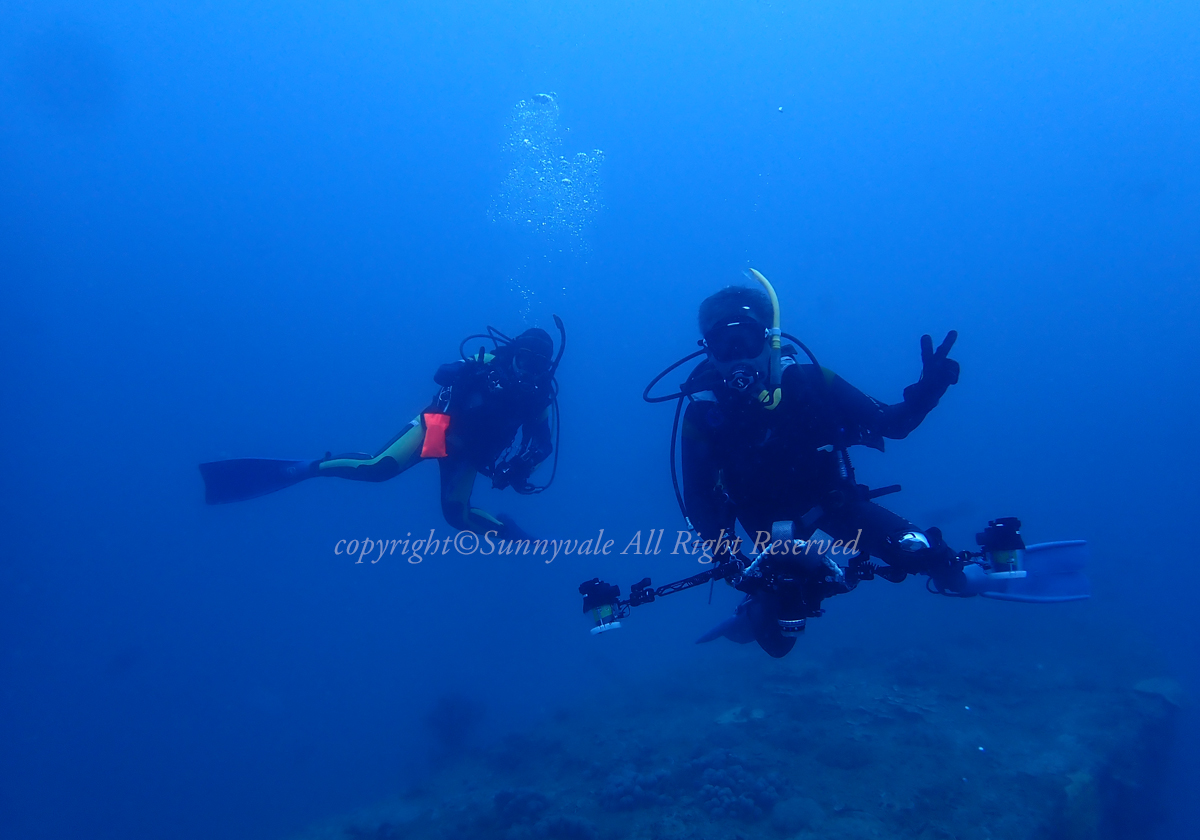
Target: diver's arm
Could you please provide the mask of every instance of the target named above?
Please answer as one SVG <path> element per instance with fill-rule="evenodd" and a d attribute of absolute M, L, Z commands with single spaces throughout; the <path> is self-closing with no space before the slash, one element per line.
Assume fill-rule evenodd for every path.
<path fill-rule="evenodd" d="M 696 401 L 689 404 L 684 414 L 681 431 L 683 495 L 688 518 L 693 528 L 705 539 L 719 539 L 723 528 L 728 535 L 734 532 L 735 517 L 732 505 L 728 504 L 724 492 L 720 488 L 720 470 L 713 453 L 710 439 L 703 431 L 701 415 L 712 405 L 704 401 Z"/>
<path fill-rule="evenodd" d="M 523 494 L 535 492 L 537 488 L 530 484 L 529 479 L 533 471 L 552 453 L 553 449 L 550 421 L 550 409 L 548 405 L 535 420 L 524 423 L 521 428 L 521 445 L 515 455 L 497 465 L 492 475 L 493 487 L 500 489 L 511 486 L 517 492 Z"/>
<path fill-rule="evenodd" d="M 458 385 L 462 381 L 464 376 L 477 371 L 490 365 L 495 357 L 491 354 L 484 354 L 480 356 L 473 356 L 468 359 L 461 359 L 440 365 L 434 375 L 435 383 L 442 387 Z"/>
<path fill-rule="evenodd" d="M 522 424 L 522 451 L 528 453 L 527 459 L 536 467 L 553 453 L 553 441 L 550 420 L 550 407 L 547 407 L 536 420 Z"/>
<path fill-rule="evenodd" d="M 918 381 L 904 389 L 902 403 L 884 407 L 885 423 L 881 430 L 884 436 L 898 439 L 904 437 L 921 423 L 925 417 L 939 402 L 950 386 L 959 382 L 960 364 L 947 356 L 957 339 L 957 331 L 951 330 L 935 352 L 931 336 L 925 334 L 921 339 L 922 372 Z"/>
<path fill-rule="evenodd" d="M 906 399 L 899 403 L 889 405 L 867 395 L 834 373 L 828 384 L 830 399 L 843 428 L 857 432 L 847 443 L 859 443 L 879 449 L 883 449 L 883 438 L 903 439 L 921 423 L 933 405 Z"/>
<path fill-rule="evenodd" d="M 940 347 L 934 352 L 931 337 L 925 334 L 921 340 L 923 368 L 919 381 L 905 388 L 902 402 L 889 405 L 871 398 L 831 372 L 826 372 L 832 397 L 841 414 L 855 424 L 863 434 L 864 443 L 882 448 L 881 438 L 902 439 L 916 429 L 952 384 L 957 383 L 959 376 L 959 364 L 947 356 L 957 337 L 957 332 L 951 331 Z"/>
<path fill-rule="evenodd" d="M 435 383 L 442 387 L 451 386 L 457 383 L 463 371 L 467 364 L 463 359 L 440 365 L 434 376 Z"/>

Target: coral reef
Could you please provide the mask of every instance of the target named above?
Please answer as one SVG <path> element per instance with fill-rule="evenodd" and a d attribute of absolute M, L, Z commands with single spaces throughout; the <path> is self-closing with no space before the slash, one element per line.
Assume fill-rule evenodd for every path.
<path fill-rule="evenodd" d="M 701 771 L 699 796 L 700 806 L 713 817 L 719 819 L 727 817 L 742 820 L 754 820 L 762 817 L 771 810 L 780 797 L 779 789 L 783 787 L 783 780 L 776 771 L 763 776 L 755 776 L 744 768 L 747 761 L 731 752 L 718 750 L 692 761 L 690 766 Z"/>
<path fill-rule="evenodd" d="M 975 839 L 1115 840 L 1145 836 L 1160 813 L 1159 793 L 1182 694 L 1176 685 L 1136 659 L 1105 650 L 1090 661 L 1066 656 L 1038 663 L 997 649 L 964 646 L 931 656 L 903 650 L 873 657 L 839 650 L 776 661 L 731 648 L 715 652 L 701 666 L 610 696 L 443 764 L 421 787 L 369 820 L 361 815 L 310 830 L 304 840 L 484 840 L 703 840 Z M 449 706 L 442 714 L 457 727 L 462 716 Z"/>
<path fill-rule="evenodd" d="M 607 786 L 600 792 L 599 800 L 602 807 L 611 811 L 632 810 L 657 805 L 671 805 L 673 800 L 669 793 L 670 789 L 671 775 L 669 770 L 662 769 L 647 773 L 639 773 L 632 769 L 610 775 Z"/>

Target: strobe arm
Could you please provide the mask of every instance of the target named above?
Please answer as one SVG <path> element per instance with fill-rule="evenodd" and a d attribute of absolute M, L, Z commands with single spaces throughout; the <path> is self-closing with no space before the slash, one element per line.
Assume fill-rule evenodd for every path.
<path fill-rule="evenodd" d="M 739 574 L 745 569 L 739 560 L 729 560 L 721 563 L 693 576 L 657 587 L 652 589 L 650 578 L 646 578 L 631 586 L 629 602 L 631 607 L 653 602 L 655 598 L 684 591 L 717 580 L 726 580 Z"/>
<path fill-rule="evenodd" d="M 580 585 L 579 590 L 583 598 L 583 612 L 602 610 L 607 607 L 615 618 L 622 618 L 628 615 L 630 608 L 653 602 L 656 598 L 690 589 L 717 580 L 727 580 L 741 574 L 745 570 L 741 559 L 733 559 L 718 563 L 706 570 L 690 577 L 654 588 L 649 577 L 631 585 L 628 598 L 620 598 L 620 588 L 595 578 Z"/>

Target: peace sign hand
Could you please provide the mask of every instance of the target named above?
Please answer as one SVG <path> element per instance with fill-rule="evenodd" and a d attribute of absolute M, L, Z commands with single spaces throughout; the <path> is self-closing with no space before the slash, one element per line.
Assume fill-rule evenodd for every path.
<path fill-rule="evenodd" d="M 928 382 L 928 386 L 934 388 L 942 393 L 951 385 L 959 382 L 960 366 L 958 362 L 949 358 L 948 354 L 958 337 L 957 331 L 951 330 L 935 352 L 930 334 L 921 337 L 921 355 L 923 367 L 921 377 L 921 382 Z"/>

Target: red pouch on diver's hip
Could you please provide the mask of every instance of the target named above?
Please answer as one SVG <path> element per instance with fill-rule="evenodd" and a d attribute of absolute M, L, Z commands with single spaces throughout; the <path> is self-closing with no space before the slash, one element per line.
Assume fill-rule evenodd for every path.
<path fill-rule="evenodd" d="M 430 412 L 422 414 L 426 432 L 422 443 L 421 458 L 442 458 L 447 457 L 446 444 L 446 434 L 450 420 L 450 416 L 446 414 Z"/>

